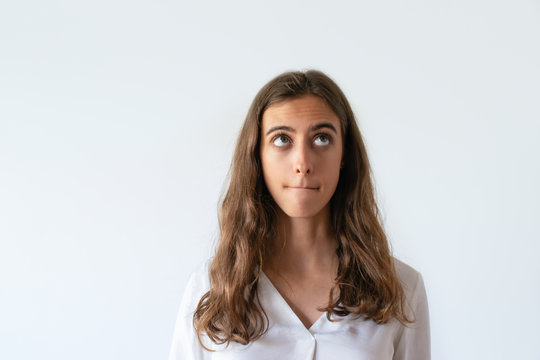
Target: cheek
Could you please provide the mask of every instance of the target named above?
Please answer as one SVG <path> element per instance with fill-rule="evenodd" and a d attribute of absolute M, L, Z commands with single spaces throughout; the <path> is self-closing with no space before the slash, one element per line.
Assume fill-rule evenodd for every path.
<path fill-rule="evenodd" d="M 340 175 L 341 171 L 340 170 L 340 165 L 336 166 L 335 161 L 334 164 L 333 162 L 329 168 L 328 166 L 325 176 L 326 174 L 326 179 L 332 186 L 336 186 L 339 180 Z"/>
<path fill-rule="evenodd" d="M 337 169 L 339 171 L 342 159 L 342 152 L 340 151 L 333 151 L 326 154 L 324 156 L 321 162 L 326 170 L 329 171 L 333 172 Z"/>
<path fill-rule="evenodd" d="M 261 161 L 263 176 L 266 186 L 270 189 L 274 188 L 274 187 L 278 186 L 279 174 L 281 174 L 280 166 L 281 162 L 275 159 L 269 154 L 261 154 Z"/>
<path fill-rule="evenodd" d="M 325 166 L 324 175 L 328 183 L 333 187 L 337 186 L 338 181 L 341 174 L 341 154 L 337 154 L 330 158 L 325 162 Z"/>

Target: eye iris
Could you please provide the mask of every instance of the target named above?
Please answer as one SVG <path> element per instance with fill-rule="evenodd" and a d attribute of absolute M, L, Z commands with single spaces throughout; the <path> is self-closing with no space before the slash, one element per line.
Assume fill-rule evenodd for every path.
<path fill-rule="evenodd" d="M 277 137 L 275 143 L 276 141 L 277 145 L 282 145 L 287 143 L 288 141 L 287 137 L 283 135 L 281 135 Z"/>
<path fill-rule="evenodd" d="M 318 138 L 318 142 L 320 143 L 327 144 L 329 140 L 327 136 L 325 135 L 320 135 Z"/>

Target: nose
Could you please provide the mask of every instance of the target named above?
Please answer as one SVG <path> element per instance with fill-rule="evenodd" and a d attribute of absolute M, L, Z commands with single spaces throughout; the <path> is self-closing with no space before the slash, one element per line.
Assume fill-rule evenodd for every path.
<path fill-rule="evenodd" d="M 313 168 L 308 146 L 302 145 L 297 148 L 294 157 L 294 170 L 296 174 L 301 175 L 308 175 L 313 172 Z"/>
<path fill-rule="evenodd" d="M 304 168 L 300 166 L 297 166 L 295 172 L 298 174 L 303 174 L 307 175 L 310 174 L 311 170 L 308 168 Z"/>

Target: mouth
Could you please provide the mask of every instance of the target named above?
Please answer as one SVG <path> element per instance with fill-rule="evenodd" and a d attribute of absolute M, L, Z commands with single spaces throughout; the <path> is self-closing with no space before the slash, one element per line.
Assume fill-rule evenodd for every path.
<path fill-rule="evenodd" d="M 315 187 L 299 186 L 285 186 L 285 188 L 301 190 L 319 190 L 319 187 Z"/>

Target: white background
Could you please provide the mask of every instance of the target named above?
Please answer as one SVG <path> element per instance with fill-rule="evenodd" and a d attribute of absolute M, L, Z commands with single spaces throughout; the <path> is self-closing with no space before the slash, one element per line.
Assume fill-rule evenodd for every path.
<path fill-rule="evenodd" d="M 531 0 L 389 1 L 231 1 L 198 2 L 160 1 L 3 1 L 0 7 L 0 359 L 166 359 L 178 307 L 189 273 L 209 256 L 217 234 L 217 206 L 237 135 L 251 100 L 262 85 L 282 71 L 315 68 L 326 72 L 342 87 L 353 106 L 367 144 L 385 224 L 395 255 L 423 273 L 430 303 L 433 359 L 540 359 L 540 269 L 539 254 L 540 185 L 540 2 Z"/>

